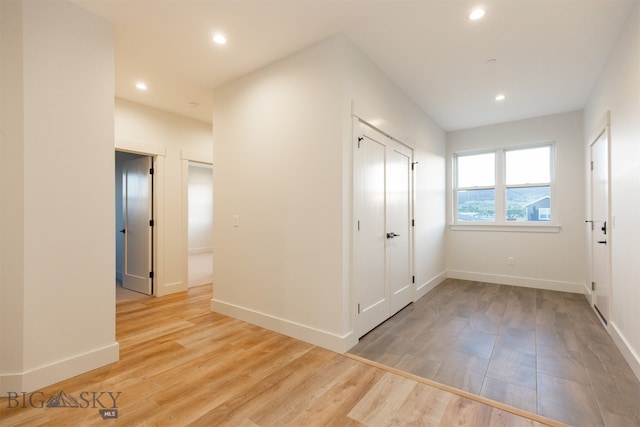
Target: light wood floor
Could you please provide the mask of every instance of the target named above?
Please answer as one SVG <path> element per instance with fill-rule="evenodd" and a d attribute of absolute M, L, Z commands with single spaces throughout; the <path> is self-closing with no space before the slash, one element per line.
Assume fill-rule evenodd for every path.
<path fill-rule="evenodd" d="M 116 280 L 115 287 L 116 285 L 116 303 L 133 300 L 149 298 L 153 298 L 154 297 L 141 293 L 127 289 L 122 286 L 122 283 Z"/>
<path fill-rule="evenodd" d="M 322 349 L 306 343 L 210 311 L 211 286 L 201 286 L 182 293 L 164 297 L 122 302 L 117 305 L 117 338 L 121 346 L 121 361 L 40 390 L 44 398 L 57 395 L 62 391 L 82 404 L 90 392 L 110 392 L 116 396 L 117 423 L 125 425 L 207 426 L 218 425 L 241 426 L 375 426 L 401 425 L 462 426 L 535 426 L 559 424 L 532 415 L 494 406 L 432 386 L 428 382 Z M 29 406 L 13 408 L 6 397 L 0 399 L 1 426 L 111 426 L 116 420 L 103 420 L 97 408 L 34 408 Z M 109 410 L 113 405 L 107 394 L 101 400 Z"/>
<path fill-rule="evenodd" d="M 405 371 L 576 426 L 640 426 L 640 384 L 583 295 L 448 279 L 418 301 L 410 305 L 360 340 L 350 353 Z"/>

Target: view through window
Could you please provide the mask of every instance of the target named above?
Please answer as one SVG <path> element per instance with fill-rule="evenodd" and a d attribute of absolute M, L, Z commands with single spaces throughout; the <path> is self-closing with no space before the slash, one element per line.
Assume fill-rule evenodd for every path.
<path fill-rule="evenodd" d="M 457 223 L 472 222 L 512 223 L 517 222 L 544 222 L 548 223 L 552 221 L 552 209 L 553 143 L 531 147 L 499 149 L 489 152 L 455 155 L 454 216 Z"/>

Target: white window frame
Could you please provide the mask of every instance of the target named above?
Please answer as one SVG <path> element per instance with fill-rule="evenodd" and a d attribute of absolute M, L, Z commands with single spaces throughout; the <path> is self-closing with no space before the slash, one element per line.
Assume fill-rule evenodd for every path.
<path fill-rule="evenodd" d="M 453 153 L 452 160 L 452 202 L 451 211 L 452 215 L 450 227 L 453 230 L 506 231 L 559 232 L 561 227 L 558 217 L 558 213 L 555 186 L 556 167 L 555 154 L 555 141 L 548 141 L 539 143 L 508 146 L 490 149 L 469 151 L 461 151 Z M 507 221 L 506 208 L 506 194 L 507 188 L 517 188 L 547 186 L 547 183 L 542 183 L 518 185 L 506 185 L 506 151 L 529 149 L 545 146 L 550 147 L 550 180 L 548 184 L 550 188 L 550 211 L 551 219 L 547 221 Z M 487 153 L 495 153 L 495 186 L 483 187 L 457 187 L 457 159 L 462 156 L 486 154 Z M 458 190 L 480 190 L 482 189 L 494 189 L 495 203 L 495 210 L 494 221 L 458 221 Z"/>

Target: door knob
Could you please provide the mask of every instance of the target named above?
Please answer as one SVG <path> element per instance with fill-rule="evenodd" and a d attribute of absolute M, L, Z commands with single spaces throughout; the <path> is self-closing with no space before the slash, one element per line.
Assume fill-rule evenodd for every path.
<path fill-rule="evenodd" d="M 392 232 L 386 234 L 387 239 L 397 237 L 401 235 L 397 234 L 396 234 Z"/>
<path fill-rule="evenodd" d="M 126 234 L 126 229 L 123 229 L 119 231 L 124 234 L 125 232 Z"/>
<path fill-rule="evenodd" d="M 605 240 L 600 240 L 602 241 L 597 241 L 597 243 L 602 244 L 607 244 L 607 241 Z"/>

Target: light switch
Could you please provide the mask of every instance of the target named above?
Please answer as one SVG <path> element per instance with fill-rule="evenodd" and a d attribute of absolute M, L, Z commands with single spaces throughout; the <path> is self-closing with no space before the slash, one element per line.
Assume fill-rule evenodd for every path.
<path fill-rule="evenodd" d="M 239 217 L 238 215 L 234 215 L 233 218 L 233 226 L 235 227 L 239 227 Z"/>

